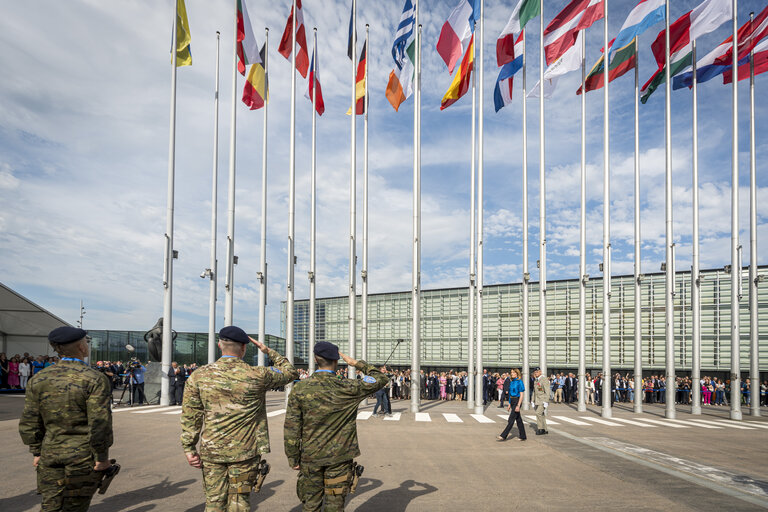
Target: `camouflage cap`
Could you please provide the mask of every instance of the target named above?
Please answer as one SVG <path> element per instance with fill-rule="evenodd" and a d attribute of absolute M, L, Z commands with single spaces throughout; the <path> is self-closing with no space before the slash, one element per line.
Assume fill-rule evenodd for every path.
<path fill-rule="evenodd" d="M 83 329 L 67 326 L 62 326 L 51 331 L 48 336 L 49 343 L 64 344 L 68 344 L 82 339 L 87 336 L 87 332 Z"/>
<path fill-rule="evenodd" d="M 220 338 L 243 344 L 247 344 L 250 343 L 249 338 L 245 331 L 238 327 L 234 326 L 228 326 L 221 329 L 219 333 Z"/>

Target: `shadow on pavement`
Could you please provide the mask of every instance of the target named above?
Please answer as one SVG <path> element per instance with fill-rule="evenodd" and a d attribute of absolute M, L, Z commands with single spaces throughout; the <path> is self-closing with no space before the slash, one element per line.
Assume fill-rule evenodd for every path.
<path fill-rule="evenodd" d="M 21 494 L 8 498 L 0 499 L 0 510 L 7 511 L 12 511 L 23 510 L 30 507 L 36 507 L 40 505 L 41 499 L 34 489 Z"/>
<path fill-rule="evenodd" d="M 160 483 L 129 491 L 109 497 L 97 504 L 93 505 L 89 510 L 92 512 L 112 512 L 116 510 L 125 510 L 132 505 L 137 503 L 160 500 L 180 494 L 186 491 L 190 484 L 197 482 L 192 479 L 171 483 L 167 478 Z M 154 504 L 132 510 L 131 512 L 142 512 L 155 508 Z"/>
<path fill-rule="evenodd" d="M 437 491 L 438 489 L 430 484 L 417 482 L 413 480 L 406 480 L 400 484 L 399 488 L 385 490 L 381 491 L 359 506 L 361 510 L 396 512 L 405 511 L 411 501 L 421 496 Z"/>

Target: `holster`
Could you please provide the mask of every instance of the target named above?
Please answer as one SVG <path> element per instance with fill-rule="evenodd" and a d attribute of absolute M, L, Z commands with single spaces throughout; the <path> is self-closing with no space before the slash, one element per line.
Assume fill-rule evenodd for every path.
<path fill-rule="evenodd" d="M 270 466 L 265 460 L 261 460 L 255 468 L 247 472 L 234 477 L 229 477 L 229 489 L 228 494 L 249 494 L 252 492 L 259 492 L 266 477 L 270 470 Z"/>
<path fill-rule="evenodd" d="M 352 476 L 350 484 L 350 494 L 356 493 L 355 492 L 359 482 L 360 477 L 364 470 L 364 466 L 360 465 L 353 461 L 352 468 L 352 473 L 351 471 Z"/>
<path fill-rule="evenodd" d="M 102 475 L 101 480 L 98 485 L 98 494 L 105 494 L 109 487 L 112 481 L 117 475 L 121 469 L 120 465 L 116 463 L 116 459 L 110 459 L 111 467 L 102 472 L 98 472 Z"/>
<path fill-rule="evenodd" d="M 262 459 L 259 464 L 257 468 L 257 474 L 255 483 L 253 488 L 253 492 L 259 492 L 265 479 L 267 475 L 270 471 L 270 465 L 266 461 Z"/>

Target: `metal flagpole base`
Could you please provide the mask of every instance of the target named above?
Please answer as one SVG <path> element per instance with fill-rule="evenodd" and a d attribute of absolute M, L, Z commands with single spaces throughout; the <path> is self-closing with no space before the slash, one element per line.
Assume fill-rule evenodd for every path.
<path fill-rule="evenodd" d="M 700 415 L 702 414 L 702 410 L 700 406 L 694 405 L 693 405 L 691 409 L 691 414 L 694 415 Z"/>

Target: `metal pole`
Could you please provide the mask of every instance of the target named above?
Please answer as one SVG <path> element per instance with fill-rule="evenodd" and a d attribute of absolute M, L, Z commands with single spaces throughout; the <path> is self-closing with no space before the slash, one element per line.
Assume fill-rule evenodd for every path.
<path fill-rule="evenodd" d="M 742 420 L 741 402 L 740 333 L 740 290 L 742 270 L 739 255 L 739 177 L 738 154 L 738 39 L 737 0 L 732 0 L 733 19 L 732 24 L 733 37 L 732 46 L 732 128 L 733 132 L 732 147 L 731 248 L 731 376 L 730 419 L 737 420 Z"/>
<path fill-rule="evenodd" d="M 579 292 L 579 329 L 578 352 L 578 398 L 577 409 L 581 412 L 586 411 L 585 395 L 586 391 L 586 305 L 586 183 L 586 76 L 585 53 L 585 38 L 581 37 L 582 54 L 581 71 L 582 78 L 581 99 L 581 158 L 580 181 L 580 233 Z"/>
<path fill-rule="evenodd" d="M 419 9 L 418 0 L 414 0 L 415 17 L 414 24 L 416 31 L 415 73 L 414 112 L 413 187 L 413 240 L 412 255 L 413 259 L 412 282 L 412 300 L 411 304 L 412 312 L 412 318 L 411 375 L 411 412 L 415 413 L 419 411 L 420 405 L 420 263 L 419 258 L 420 254 L 419 243 L 420 218 L 419 213 L 420 202 L 418 195 L 420 188 L 420 128 L 419 123 L 421 63 L 421 32 L 419 24 Z"/>
<path fill-rule="evenodd" d="M 611 383 L 613 379 L 611 375 L 611 333 L 610 329 L 611 311 L 610 299 L 611 295 L 611 248 L 610 225 L 610 159 L 609 120 L 609 64 L 606 58 L 604 68 L 604 93 L 603 97 L 604 109 L 604 121 L 603 125 L 604 147 L 603 194 L 603 263 L 604 267 L 603 286 L 603 372 L 604 376 L 601 396 L 603 401 L 601 415 L 608 418 L 612 416 L 611 398 L 612 388 Z M 604 0 L 604 48 L 606 48 L 606 57 L 608 52 L 608 1 Z"/>
<path fill-rule="evenodd" d="M 219 110 L 219 79 L 220 57 L 220 32 L 216 31 L 216 67 L 214 105 L 214 130 L 213 153 L 212 180 L 211 232 L 210 264 L 208 276 L 210 280 L 209 301 L 208 350 L 208 364 L 213 363 L 216 359 L 216 334 L 215 330 L 216 318 L 217 270 L 216 248 L 217 238 L 217 192 L 218 170 L 218 132 Z"/>
<path fill-rule="evenodd" d="M 310 244 L 310 259 L 309 282 L 310 289 L 309 308 L 309 334 L 307 359 L 309 372 L 313 373 L 315 371 L 314 348 L 316 340 L 316 98 L 317 90 L 316 86 L 318 69 L 317 60 L 317 29 L 313 28 L 313 65 L 314 73 L 312 83 L 312 131 L 311 154 L 311 173 Z"/>
<path fill-rule="evenodd" d="M 262 149 L 262 168 L 261 207 L 260 260 L 260 271 L 257 275 L 260 283 L 258 335 L 260 343 L 265 344 L 266 340 L 265 326 L 266 322 L 267 284 L 267 266 L 266 255 L 267 233 L 267 177 L 268 137 L 268 85 L 265 89 L 264 108 L 264 119 Z M 269 29 L 265 28 L 264 74 L 268 78 L 269 43 L 268 45 Z M 258 350 L 258 366 L 265 366 L 265 354 Z"/>
<path fill-rule="evenodd" d="M 477 340 L 476 362 L 477 374 L 476 380 L 477 394 L 474 413 L 482 415 L 484 411 L 482 393 L 482 383 L 483 361 L 482 351 L 483 347 L 483 223 L 484 209 L 483 205 L 484 195 L 484 173 L 483 169 L 484 165 L 483 145 L 484 139 L 484 68 L 483 63 L 484 55 L 483 46 L 484 24 L 484 1 L 480 0 L 479 37 L 479 116 L 478 120 L 479 126 L 478 188 L 477 213 L 477 298 L 476 302 Z"/>
<path fill-rule="evenodd" d="M 348 303 L 349 307 L 348 330 L 349 356 L 355 359 L 356 347 L 356 219 L 356 66 L 356 0 L 353 0 L 352 14 L 353 22 L 353 29 L 351 34 L 352 42 L 352 85 L 351 146 L 350 169 L 350 220 L 349 231 L 350 235 L 349 256 L 349 278 Z M 354 379 L 356 369 L 348 365 L 347 371 L 349 379 Z"/>
<path fill-rule="evenodd" d="M 530 410 L 530 376 L 529 345 L 530 341 L 529 324 L 529 284 L 530 276 L 528 266 L 528 181 L 527 168 L 528 164 L 527 141 L 527 107 L 526 84 L 526 38 L 524 34 L 523 39 L 522 95 L 522 108 L 523 160 L 522 171 L 523 207 L 522 220 L 523 225 L 522 256 L 523 260 L 522 265 L 523 276 L 522 285 L 522 362 L 523 382 L 525 386 L 523 401 L 523 410 Z"/>
<path fill-rule="evenodd" d="M 543 375 L 547 376 L 547 357 L 546 322 L 547 318 L 546 303 L 546 191 L 545 168 L 545 134 L 544 111 L 544 81 L 543 77 L 545 65 L 543 37 L 544 29 L 543 0 L 541 0 L 540 15 L 540 68 L 539 91 L 540 103 L 539 107 L 540 125 L 539 129 L 540 133 L 539 161 L 540 165 L 539 176 L 540 181 L 539 200 L 539 246 L 540 256 L 539 265 L 540 269 L 539 276 L 539 313 L 540 317 L 539 328 L 539 366 Z"/>
<path fill-rule="evenodd" d="M 642 413 L 642 331 L 641 321 L 642 317 L 641 298 L 641 234 L 640 211 L 640 184 L 639 161 L 639 105 L 640 101 L 639 82 L 639 66 L 638 43 L 635 39 L 635 78 L 634 117 L 634 282 L 634 389 L 634 413 Z"/>
<path fill-rule="evenodd" d="M 368 60 L 366 54 L 365 70 L 364 125 L 364 175 L 363 220 L 363 257 L 361 278 L 362 286 L 362 315 L 361 322 L 362 326 L 361 335 L 361 358 L 368 361 L 368 303 L 368 228 L 369 224 L 368 209 L 368 131 L 369 127 L 368 122 L 368 109 L 369 105 L 368 96 Z M 366 52 L 370 52 L 369 45 L 369 25 L 366 23 L 366 40 L 365 44 Z M 353 106 L 354 111 L 357 106 Z M 353 116 L 357 114 L 353 112 Z"/>
<path fill-rule="evenodd" d="M 228 187 L 228 228 L 226 257 L 225 300 L 224 325 L 229 326 L 233 324 L 234 253 L 235 207 L 236 149 L 236 116 L 237 94 L 237 15 L 235 15 L 233 40 L 232 69 L 232 88 L 230 126 L 229 182 Z M 235 13 L 237 13 L 237 2 L 235 2 Z"/>
<path fill-rule="evenodd" d="M 755 134 L 754 55 L 753 49 L 750 53 L 750 257 L 749 290 L 750 334 L 750 363 L 751 399 L 750 415 L 755 416 L 760 416 L 760 378 L 759 363 L 758 296 L 757 249 L 757 212 L 755 141 Z M 754 13 L 750 13 L 750 22 L 753 23 Z"/>
<path fill-rule="evenodd" d="M 164 294 L 163 325 L 163 332 L 161 358 L 161 388 L 160 405 L 168 406 L 170 402 L 169 397 L 170 383 L 167 375 L 169 370 L 172 356 L 172 302 L 173 242 L 175 175 L 175 137 L 176 115 L 176 86 L 177 64 L 176 48 L 177 44 L 176 33 L 176 25 L 178 17 L 178 3 L 175 1 L 171 51 L 172 58 L 171 63 L 172 70 L 171 83 L 170 122 L 168 172 L 167 199 L 167 212 L 165 242 L 164 274 L 163 278 Z"/>
<path fill-rule="evenodd" d="M 476 188 L 476 157 L 477 153 L 476 142 L 476 112 L 477 108 L 476 87 L 476 73 L 472 74 L 472 93 L 471 152 L 470 203 L 470 236 L 469 267 L 468 308 L 468 394 L 467 407 L 474 410 L 475 404 L 474 394 L 475 386 L 474 380 L 476 379 L 474 363 L 475 309 L 475 300 L 476 258 L 475 253 L 476 231 L 476 204 L 475 200 Z"/>
<path fill-rule="evenodd" d="M 700 369 L 701 359 L 701 329 L 700 282 L 699 231 L 698 146 L 697 65 L 696 41 L 692 40 L 692 70 L 693 74 L 692 91 L 692 117 L 693 121 L 692 132 L 693 137 L 692 148 L 693 175 L 692 180 L 692 206 L 693 210 L 692 229 L 692 264 L 691 287 L 692 322 L 692 370 L 691 374 L 692 386 L 692 401 L 691 414 L 701 415 L 701 373 Z"/>
<path fill-rule="evenodd" d="M 667 418 L 675 418 L 676 413 L 674 399 L 674 376 L 675 372 L 674 349 L 674 311 L 675 279 L 673 255 L 672 179 L 671 140 L 671 84 L 670 61 L 669 8 L 669 2 L 666 2 L 665 31 L 665 167 L 665 239 L 666 243 L 665 252 L 666 269 L 665 274 L 665 328 L 666 342 L 665 346 L 666 374 L 666 390 L 665 395 L 666 409 L 665 414 Z"/>
<path fill-rule="evenodd" d="M 291 102 L 289 150 L 289 223 L 288 246 L 287 296 L 286 305 L 286 357 L 290 363 L 294 362 L 294 307 L 295 247 L 295 153 L 296 131 L 295 123 L 296 95 L 296 0 L 293 0 L 292 13 L 291 70 Z M 292 388 L 292 382 L 285 386 L 285 401 L 286 404 Z"/>

